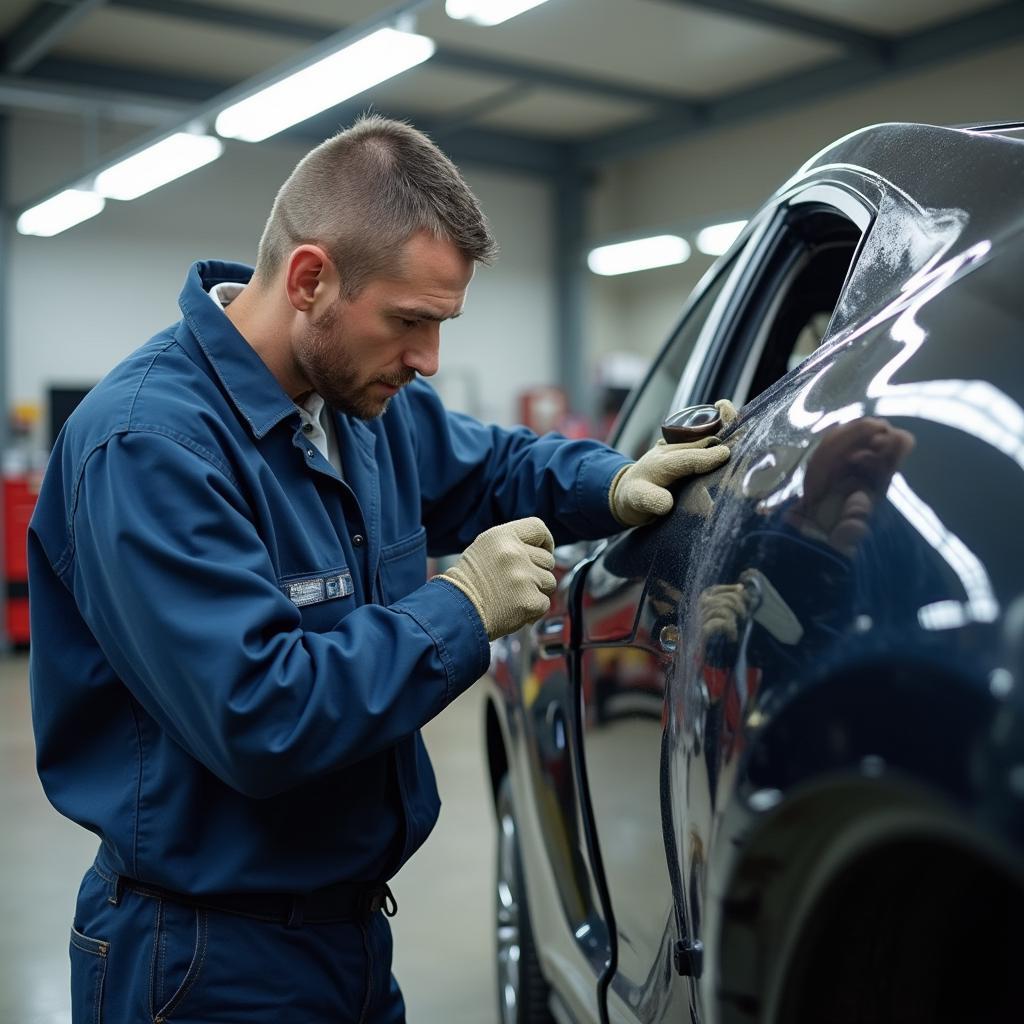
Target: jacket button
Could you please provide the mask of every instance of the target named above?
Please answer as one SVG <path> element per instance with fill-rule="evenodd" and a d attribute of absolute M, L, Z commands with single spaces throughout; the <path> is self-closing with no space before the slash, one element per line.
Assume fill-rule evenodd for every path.
<path fill-rule="evenodd" d="M 308 448 L 306 452 L 307 457 L 311 459 L 315 457 L 315 450 L 312 448 Z"/>
<path fill-rule="evenodd" d="M 352 538 L 352 542 L 355 547 L 360 547 L 364 544 L 365 540 L 364 536 L 360 534 L 355 534 Z"/>

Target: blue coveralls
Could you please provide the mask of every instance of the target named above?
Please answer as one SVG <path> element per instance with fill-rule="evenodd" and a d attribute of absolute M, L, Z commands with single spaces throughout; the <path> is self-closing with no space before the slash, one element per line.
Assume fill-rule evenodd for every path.
<path fill-rule="evenodd" d="M 287 922 L 263 921 L 177 901 L 166 894 L 312 894 L 339 882 L 386 882 L 425 839 L 439 814 L 439 798 L 419 729 L 479 677 L 488 666 L 489 646 L 481 620 L 464 594 L 443 580 L 426 581 L 426 556 L 458 552 L 485 528 L 528 515 L 542 516 L 559 543 L 617 532 L 606 502 L 610 481 L 626 459 L 602 445 L 493 427 L 445 410 L 426 383 L 414 382 L 394 398 L 386 414 L 370 422 L 334 415 L 345 480 L 303 436 L 296 405 L 206 292 L 219 282 L 249 280 L 250 267 L 211 260 L 192 266 L 179 299 L 183 318 L 119 364 L 85 399 L 56 442 L 30 529 L 31 686 L 40 778 L 54 807 L 101 838 L 97 861 L 83 880 L 71 943 L 74 1021 L 270 1022 L 402 1021 L 405 1011 L 390 972 L 390 931 L 384 916 L 310 924 L 297 898 Z"/>

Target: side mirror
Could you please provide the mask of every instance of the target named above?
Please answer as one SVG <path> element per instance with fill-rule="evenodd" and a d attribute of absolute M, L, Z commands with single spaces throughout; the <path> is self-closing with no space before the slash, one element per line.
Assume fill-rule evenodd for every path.
<path fill-rule="evenodd" d="M 662 423 L 661 430 L 666 443 L 679 443 L 691 442 L 715 435 L 722 426 L 721 416 L 717 408 L 710 404 L 703 404 L 688 407 L 672 414 Z"/>

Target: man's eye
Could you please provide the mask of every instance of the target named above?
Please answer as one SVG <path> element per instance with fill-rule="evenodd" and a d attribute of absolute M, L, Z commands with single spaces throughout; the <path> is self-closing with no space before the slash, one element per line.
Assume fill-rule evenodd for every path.
<path fill-rule="evenodd" d="M 419 322 L 418 320 L 415 320 L 403 318 L 399 318 L 401 325 L 406 328 L 413 328 L 417 326 Z"/>

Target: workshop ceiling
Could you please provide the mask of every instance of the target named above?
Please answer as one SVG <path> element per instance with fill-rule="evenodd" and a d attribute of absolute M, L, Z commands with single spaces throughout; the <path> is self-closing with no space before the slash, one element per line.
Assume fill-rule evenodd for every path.
<path fill-rule="evenodd" d="M 482 27 L 447 17 L 442 0 L 384 4 L 373 0 L 5 0 L 0 11 L 0 109 L 140 126 L 140 136 L 183 125 L 195 114 L 207 115 L 215 97 L 279 66 L 301 62 L 305 53 L 334 34 L 412 9 L 416 30 L 435 39 L 437 51 L 429 61 L 290 131 L 305 138 L 323 138 L 363 109 L 409 118 L 435 135 L 456 156 L 550 175 L 566 165 L 593 165 L 711 127 L 774 112 L 817 98 L 1024 36 L 1024 3 L 1009 0 L 551 0 L 497 27 Z"/>

